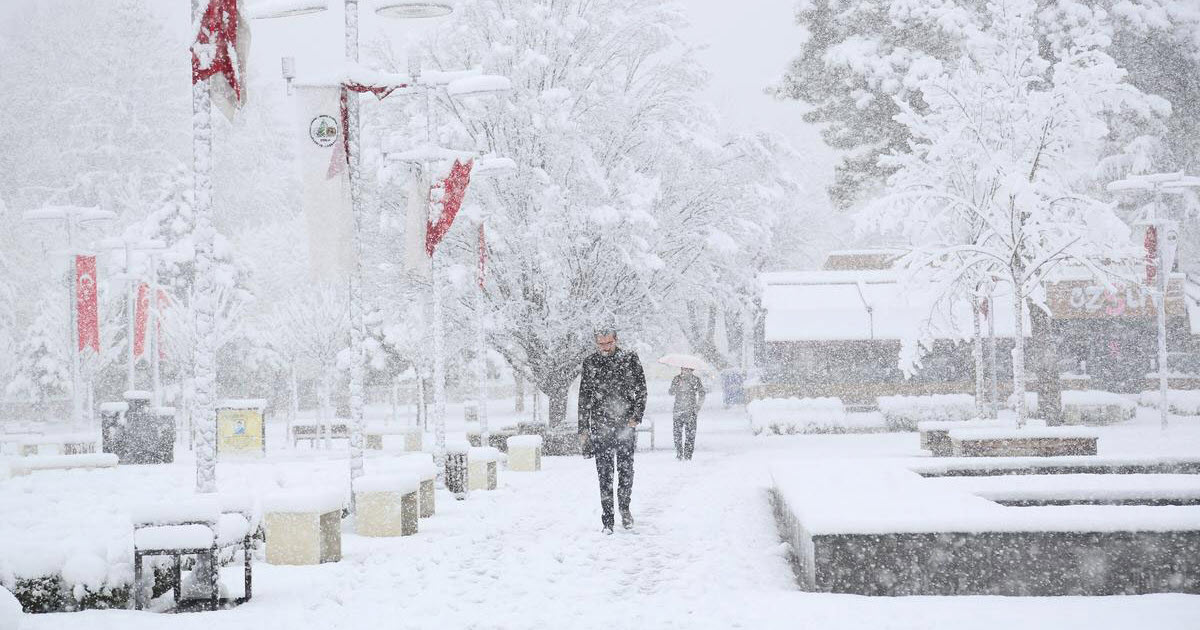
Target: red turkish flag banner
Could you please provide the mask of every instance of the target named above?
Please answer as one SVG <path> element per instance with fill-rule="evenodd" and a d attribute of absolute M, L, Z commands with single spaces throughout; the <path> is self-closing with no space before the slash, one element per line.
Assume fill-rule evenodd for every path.
<path fill-rule="evenodd" d="M 1144 240 L 1145 254 L 1146 278 L 1146 284 L 1150 286 L 1154 286 L 1157 278 L 1158 238 L 1156 226 L 1148 226 Z"/>
<path fill-rule="evenodd" d="M 451 226 L 460 208 L 469 182 L 474 160 L 470 160 L 464 165 L 456 159 L 448 176 L 431 189 L 431 197 L 435 189 L 441 189 L 441 198 L 442 212 L 436 222 L 427 222 L 426 239 L 426 252 L 428 256 L 432 257 L 436 247 L 444 238 Z"/>
<path fill-rule="evenodd" d="M 94 352 L 99 352 L 100 348 L 98 324 L 98 293 L 96 279 L 96 256 L 76 256 L 76 294 L 77 316 L 78 350 L 82 350 L 86 347 L 92 348 Z"/>
<path fill-rule="evenodd" d="M 248 55 L 249 30 L 242 14 L 239 0 L 210 0 L 201 19 L 192 49 L 192 83 L 206 80 L 218 74 L 224 75 L 225 83 L 219 90 L 225 98 L 216 101 L 227 117 L 232 117 L 232 111 L 245 104 L 245 65 Z"/>
<path fill-rule="evenodd" d="M 134 349 L 134 356 L 141 356 L 144 354 L 149 305 L 149 288 L 147 284 L 140 283 L 137 290 L 135 314 Z"/>

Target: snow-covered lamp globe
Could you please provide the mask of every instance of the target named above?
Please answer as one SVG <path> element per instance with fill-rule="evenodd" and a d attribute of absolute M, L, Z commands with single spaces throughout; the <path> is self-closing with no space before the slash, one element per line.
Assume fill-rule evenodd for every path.
<path fill-rule="evenodd" d="M 416 19 L 442 17 L 453 13 L 454 9 L 453 5 L 449 2 L 433 0 L 378 0 L 375 4 L 375 12 L 379 15 L 386 17 L 400 19 Z"/>
<path fill-rule="evenodd" d="M 251 19 L 268 19 L 289 17 L 309 14 L 328 10 L 328 0 L 260 0 L 247 7 L 247 12 Z"/>

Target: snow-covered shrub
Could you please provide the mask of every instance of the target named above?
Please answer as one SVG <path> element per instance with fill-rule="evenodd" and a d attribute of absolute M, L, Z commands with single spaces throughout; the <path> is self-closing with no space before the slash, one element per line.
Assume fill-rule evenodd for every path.
<path fill-rule="evenodd" d="M 919 396 L 882 396 L 878 398 L 878 406 L 887 424 L 888 429 L 892 431 L 917 431 L 917 423 L 924 421 L 960 421 L 969 420 L 977 415 L 974 396 L 967 394 L 936 394 Z"/>
<path fill-rule="evenodd" d="M 1096 390 L 1068 390 L 1061 393 L 1064 422 L 1068 424 L 1109 424 L 1132 419 L 1136 410 L 1136 404 L 1131 398 L 1120 394 Z"/>
<path fill-rule="evenodd" d="M 1169 413 L 1182 415 L 1193 415 L 1200 416 L 1200 390 L 1168 390 Z M 1144 391 L 1139 395 L 1138 405 L 1158 409 L 1160 398 L 1160 391 Z"/>
<path fill-rule="evenodd" d="M 754 400 L 747 405 L 753 431 L 757 435 L 765 433 L 779 435 L 786 434 L 809 433 L 844 432 L 849 428 L 846 411 L 841 399 L 832 397 L 820 398 L 775 398 Z"/>

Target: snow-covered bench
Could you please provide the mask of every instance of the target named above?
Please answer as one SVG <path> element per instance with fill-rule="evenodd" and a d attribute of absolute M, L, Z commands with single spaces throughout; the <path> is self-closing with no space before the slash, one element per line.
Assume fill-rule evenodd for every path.
<path fill-rule="evenodd" d="M 497 486 L 498 463 L 500 456 L 499 450 L 492 447 L 471 447 L 468 452 L 468 490 L 495 490 Z"/>
<path fill-rule="evenodd" d="M 1137 404 L 1128 397 L 1110 392 L 1090 390 L 1083 391 L 1063 391 L 1061 395 L 1063 423 L 1072 425 L 1087 424 L 1111 424 L 1133 419 Z"/>
<path fill-rule="evenodd" d="M 15 459 L 10 462 L 10 469 L 13 476 L 26 475 L 33 471 L 58 470 L 71 470 L 75 469 L 90 470 L 117 467 L 119 459 L 117 455 L 109 453 L 91 453 L 91 454 L 28 456 Z"/>
<path fill-rule="evenodd" d="M 420 451 L 422 447 L 422 429 L 418 426 L 404 425 L 372 424 L 367 426 L 365 433 L 365 448 L 373 450 L 382 450 L 384 435 L 404 436 L 404 451 Z"/>
<path fill-rule="evenodd" d="M 1072 456 L 1097 454 L 1098 435 L 1092 431 L 1073 427 L 1027 427 L 1019 429 L 1000 427 L 996 428 L 971 428 L 953 429 L 949 431 L 953 456 L 975 457 Z"/>
<path fill-rule="evenodd" d="M 223 496 L 211 495 L 193 497 L 164 504 L 145 506 L 132 515 L 134 531 L 134 607 L 139 610 L 145 607 L 147 588 L 143 585 L 144 559 L 153 556 L 170 556 L 172 560 L 172 587 L 177 606 L 183 602 L 184 595 L 183 556 L 196 556 L 197 569 L 192 572 L 193 581 L 203 579 L 208 581 L 201 589 L 208 594 L 205 601 L 210 609 L 216 610 L 221 602 L 220 565 L 225 556 L 231 557 L 238 551 L 242 552 L 243 572 L 242 595 L 225 598 L 235 604 L 247 602 L 252 596 L 252 540 L 259 528 L 252 498 L 245 496 Z M 203 575 L 196 574 L 206 568 Z"/>
<path fill-rule="evenodd" d="M 540 435 L 520 435 L 507 438 L 508 471 L 532 472 L 541 470 L 541 459 L 543 439 Z"/>
<path fill-rule="evenodd" d="M 278 493 L 265 497 L 263 503 L 266 543 L 266 559 L 268 563 L 278 565 L 308 565 L 341 561 L 341 519 L 344 501 L 343 493 L 334 489 L 305 489 Z"/>
<path fill-rule="evenodd" d="M 419 480 L 419 517 L 424 518 L 433 516 L 435 512 L 435 488 L 437 468 L 434 464 L 430 455 L 422 453 L 401 458 L 394 463 L 396 469 L 408 474 L 413 475 Z"/>
<path fill-rule="evenodd" d="M 15 439 L 20 455 L 27 456 L 57 454 L 66 455 L 96 453 L 98 440 L 96 435 L 89 433 L 64 433 L 62 434 L 24 435 Z M 43 453 L 44 447 L 54 447 L 56 453 Z"/>
<path fill-rule="evenodd" d="M 371 537 L 406 536 L 417 534 L 420 508 L 419 493 L 421 480 L 414 472 L 392 475 L 365 475 L 355 480 L 353 486 L 355 497 L 355 529 L 358 534 Z"/>
<path fill-rule="evenodd" d="M 950 436 L 951 429 L 972 428 L 996 428 L 1011 425 L 1006 421 L 977 419 L 961 421 L 923 421 L 916 423 L 920 438 L 920 448 L 929 451 L 934 457 L 948 457 L 953 454 L 953 450 Z"/>
<path fill-rule="evenodd" d="M 331 439 L 349 439 L 350 435 L 348 421 L 341 419 L 333 422 L 324 424 L 316 423 L 293 423 L 291 430 L 291 440 L 294 448 L 302 440 L 308 440 L 311 445 L 327 437 Z"/>

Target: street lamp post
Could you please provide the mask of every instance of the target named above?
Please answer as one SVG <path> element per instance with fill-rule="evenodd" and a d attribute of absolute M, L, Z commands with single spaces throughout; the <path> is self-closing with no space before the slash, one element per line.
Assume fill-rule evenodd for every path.
<path fill-rule="evenodd" d="M 124 279 L 130 283 L 130 290 L 127 302 L 128 320 L 128 341 L 129 345 L 127 375 L 127 390 L 136 390 L 136 358 L 135 347 L 137 296 L 141 277 L 134 271 L 134 254 L 142 254 L 146 256 L 151 280 L 151 293 L 148 304 L 148 311 L 153 314 L 148 318 L 146 335 L 153 340 L 155 336 L 148 329 L 158 324 L 158 310 L 156 305 L 157 273 L 155 254 L 166 249 L 166 244 L 157 240 L 150 240 L 111 238 L 94 243 L 97 249 L 105 249 L 123 253 Z M 152 388 L 154 405 L 161 405 L 161 397 L 157 358 L 157 339 L 147 351 L 152 352 Z"/>
<path fill-rule="evenodd" d="M 360 236 L 363 192 L 360 172 L 360 106 L 357 92 L 350 92 L 343 83 L 341 97 L 346 106 L 346 137 L 352 220 L 351 244 L 352 252 L 349 305 L 351 325 L 350 407 L 351 415 L 350 460 L 350 475 L 352 480 L 363 474 L 364 386 L 365 357 L 363 321 L 361 247 Z M 423 18 L 444 16 L 453 11 L 452 6 L 444 2 L 404 0 L 380 0 L 374 4 L 376 12 L 383 16 L 401 18 Z M 359 0 L 344 0 L 344 40 L 346 61 L 356 64 L 359 54 Z M 283 17 L 324 10 L 324 2 L 305 2 L 303 6 L 295 2 L 275 12 L 262 12 L 254 16 L 258 18 Z M 285 62 L 285 76 L 290 72 Z"/>
<path fill-rule="evenodd" d="M 1128 192 L 1132 191 L 1149 192 L 1153 195 L 1150 218 L 1144 222 L 1149 228 L 1155 230 L 1156 244 L 1156 268 L 1154 294 L 1157 318 L 1157 343 L 1158 349 L 1157 372 L 1159 379 L 1161 428 L 1165 430 L 1168 425 L 1168 357 L 1166 331 L 1166 302 L 1170 272 L 1174 258 L 1173 248 L 1167 246 L 1167 242 L 1177 236 L 1177 224 L 1167 219 L 1160 205 L 1163 193 L 1179 193 L 1188 188 L 1200 188 L 1200 178 L 1185 176 L 1181 173 L 1161 173 L 1151 175 L 1133 176 L 1109 183 L 1107 189 L 1111 192 Z"/>
<path fill-rule="evenodd" d="M 83 411 L 83 400 L 80 381 L 80 364 L 78 336 L 78 273 L 75 242 L 79 229 L 87 225 L 110 221 L 116 218 L 116 213 L 92 207 L 64 206 L 49 206 L 43 208 L 24 212 L 22 218 L 27 221 L 63 221 L 66 227 L 68 248 L 67 252 L 70 258 L 69 307 L 69 315 L 68 346 L 71 356 L 72 400 L 72 425 L 78 427 L 82 421 Z"/>

